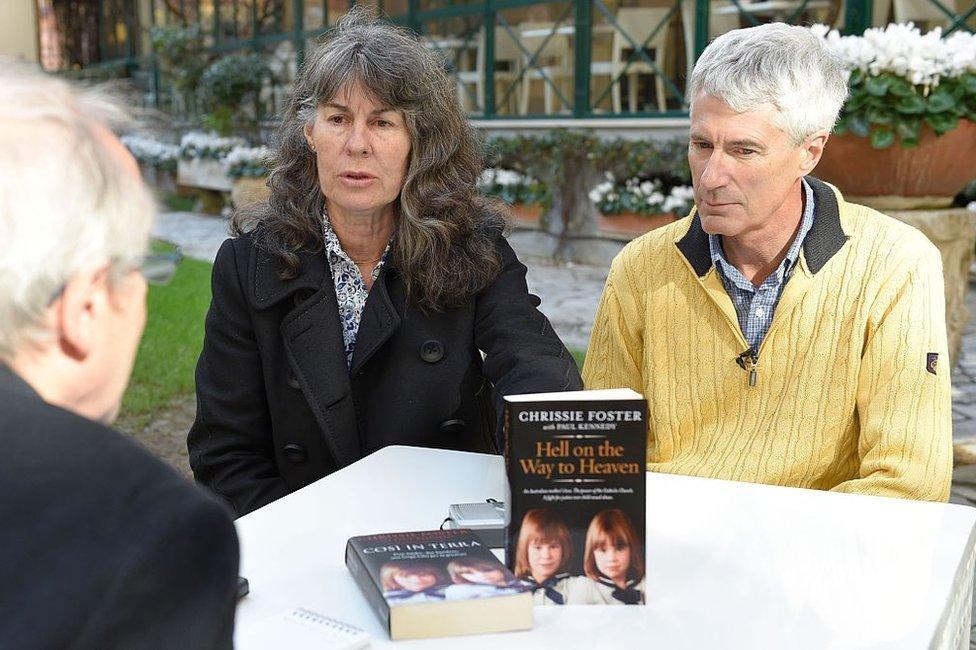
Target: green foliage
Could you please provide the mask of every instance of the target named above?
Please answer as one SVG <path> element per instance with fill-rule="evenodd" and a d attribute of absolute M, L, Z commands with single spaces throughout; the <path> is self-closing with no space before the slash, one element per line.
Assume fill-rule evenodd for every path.
<path fill-rule="evenodd" d="M 916 147 L 922 130 L 927 124 L 938 136 L 955 129 L 961 119 L 976 121 L 976 73 L 966 73 L 957 77 L 943 77 L 937 87 L 914 85 L 904 78 L 888 72 L 875 76 L 871 76 L 859 70 L 853 70 L 849 82 L 849 94 L 835 129 L 836 133 L 850 132 L 861 137 L 869 137 L 873 148 L 886 148 L 898 141 L 905 147 Z"/>
<path fill-rule="evenodd" d="M 574 178 L 574 171 L 586 163 L 598 174 L 610 173 L 616 178 L 660 179 L 667 187 L 691 183 L 687 159 L 687 140 L 679 138 L 668 140 L 634 140 L 622 138 L 602 140 L 589 133 L 556 129 L 537 135 L 521 135 L 491 138 L 487 145 L 486 162 L 488 166 L 511 169 L 549 185 L 551 180 Z"/>
<path fill-rule="evenodd" d="M 255 95 L 261 90 L 264 80 L 271 76 L 270 69 L 262 57 L 256 54 L 235 54 L 218 59 L 205 70 L 199 83 L 203 101 L 210 111 L 204 120 L 207 127 L 223 135 L 228 135 L 232 132 L 235 120 L 241 118 L 240 109 L 244 102 Z"/>
<path fill-rule="evenodd" d="M 184 27 L 176 25 L 154 27 L 150 29 L 150 36 L 154 52 L 160 65 L 160 69 L 165 78 L 178 91 L 186 94 L 195 92 L 210 61 L 210 56 L 206 50 L 199 25 Z"/>

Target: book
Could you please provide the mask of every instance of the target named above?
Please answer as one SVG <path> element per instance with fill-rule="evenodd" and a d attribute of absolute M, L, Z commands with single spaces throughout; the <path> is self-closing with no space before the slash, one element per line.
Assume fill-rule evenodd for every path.
<path fill-rule="evenodd" d="M 369 635 L 361 629 L 304 608 L 296 608 L 283 611 L 259 622 L 245 634 L 235 639 L 235 647 L 239 650 L 265 650 L 269 648 L 287 648 L 291 650 L 355 650 L 369 645 Z"/>
<path fill-rule="evenodd" d="M 345 558 L 347 567 L 393 640 L 497 632 L 532 628 L 532 593 L 494 555 L 478 535 L 467 529 L 456 529 L 367 535 L 349 538 Z"/>
<path fill-rule="evenodd" d="M 506 557 L 509 569 L 533 590 L 533 600 L 536 605 L 645 604 L 646 476 L 647 404 L 642 396 L 629 388 L 506 396 L 505 401 L 504 433 L 506 468 L 509 488 Z"/>

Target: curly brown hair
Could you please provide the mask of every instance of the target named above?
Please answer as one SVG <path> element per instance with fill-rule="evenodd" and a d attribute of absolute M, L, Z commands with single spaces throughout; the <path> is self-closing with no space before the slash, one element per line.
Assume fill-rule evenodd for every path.
<path fill-rule="evenodd" d="M 319 185 L 315 156 L 307 145 L 303 129 L 315 117 L 318 106 L 330 101 L 351 84 L 359 85 L 377 101 L 402 112 L 409 132 L 411 148 L 406 176 L 398 200 L 398 214 L 390 262 L 404 280 L 409 297 L 423 309 L 437 311 L 457 305 L 492 282 L 501 268 L 495 244 L 511 220 L 505 205 L 478 195 L 476 184 L 484 166 L 482 140 L 462 112 L 453 83 L 440 60 L 410 32 L 375 18 L 371 9 L 357 5 L 346 14 L 305 59 L 278 130 L 278 146 L 272 158 L 269 201 L 238 211 L 231 220 L 231 234 L 253 233 L 256 244 L 277 259 L 281 279 L 295 278 L 300 269 L 299 250 L 319 251 L 323 244 L 322 219 L 325 200 Z"/>

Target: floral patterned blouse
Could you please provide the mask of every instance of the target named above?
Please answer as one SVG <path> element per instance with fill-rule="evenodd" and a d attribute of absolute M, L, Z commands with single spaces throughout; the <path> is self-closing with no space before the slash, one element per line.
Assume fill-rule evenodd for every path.
<path fill-rule="evenodd" d="M 343 249 L 326 213 L 324 219 L 324 244 L 334 282 L 347 363 L 347 367 L 351 368 L 356 339 L 363 310 L 369 291 L 360 270 Z M 378 264 L 371 273 L 372 281 L 377 279 L 384 264 L 392 241 L 391 237 Z"/>

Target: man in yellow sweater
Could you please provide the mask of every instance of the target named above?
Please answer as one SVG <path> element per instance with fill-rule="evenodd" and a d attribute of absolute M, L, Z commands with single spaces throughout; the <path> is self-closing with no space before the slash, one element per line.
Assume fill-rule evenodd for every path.
<path fill-rule="evenodd" d="M 644 394 L 649 403 L 648 470 L 836 491 L 932 500 L 948 498 L 952 464 L 950 397 L 941 260 L 937 249 L 919 232 L 866 207 L 846 202 L 836 189 L 809 176 L 819 160 L 846 94 L 846 78 L 839 64 L 807 29 L 777 23 L 726 33 L 704 50 L 689 83 L 691 126 L 689 154 L 697 207 L 689 217 L 633 241 L 614 259 L 597 314 L 583 372 L 586 388 L 629 387 Z"/>

